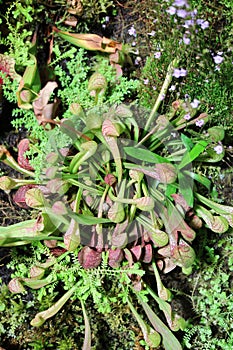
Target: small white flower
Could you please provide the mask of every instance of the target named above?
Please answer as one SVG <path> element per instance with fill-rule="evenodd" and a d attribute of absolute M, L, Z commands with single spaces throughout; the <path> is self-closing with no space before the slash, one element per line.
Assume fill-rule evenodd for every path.
<path fill-rule="evenodd" d="M 171 88 L 170 86 L 169 91 L 175 91 L 176 87 L 176 85 L 171 85 Z"/>
<path fill-rule="evenodd" d="M 136 37 L 137 33 L 136 34 L 136 30 L 133 25 L 128 31 L 129 35 Z"/>
<path fill-rule="evenodd" d="M 142 60 L 140 56 L 137 56 L 135 60 L 135 64 L 138 65 L 141 61 Z"/>
<path fill-rule="evenodd" d="M 148 34 L 148 35 L 153 36 L 155 36 L 156 32 L 153 30 L 149 33 Z"/>
<path fill-rule="evenodd" d="M 193 102 L 190 103 L 191 107 L 193 108 L 197 108 L 200 102 L 199 100 L 195 99 L 194 98 Z"/>
<path fill-rule="evenodd" d="M 155 52 L 154 54 L 154 57 L 158 59 L 161 57 L 161 52 L 157 51 L 159 52 Z"/>
<path fill-rule="evenodd" d="M 222 62 L 224 59 L 222 56 L 218 55 L 217 55 L 213 57 L 215 63 L 218 64 L 222 63 Z"/>
<path fill-rule="evenodd" d="M 217 154 L 221 154 L 223 152 L 223 148 L 222 145 L 218 145 L 214 147 L 214 149 Z"/>
<path fill-rule="evenodd" d="M 173 15 L 176 13 L 176 8 L 174 6 L 170 6 L 166 11 L 168 14 Z"/>

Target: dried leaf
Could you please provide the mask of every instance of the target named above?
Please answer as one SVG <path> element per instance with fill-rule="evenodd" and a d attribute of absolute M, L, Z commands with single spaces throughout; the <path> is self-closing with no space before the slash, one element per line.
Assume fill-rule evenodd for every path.
<path fill-rule="evenodd" d="M 53 27 L 53 31 L 57 33 L 60 37 L 76 46 L 81 47 L 88 50 L 95 51 L 99 51 L 109 53 L 115 53 L 117 49 L 118 50 L 122 50 L 122 44 L 113 40 L 103 37 L 101 37 L 95 34 L 81 34 L 71 33 L 63 31 L 60 30 L 55 27 Z"/>

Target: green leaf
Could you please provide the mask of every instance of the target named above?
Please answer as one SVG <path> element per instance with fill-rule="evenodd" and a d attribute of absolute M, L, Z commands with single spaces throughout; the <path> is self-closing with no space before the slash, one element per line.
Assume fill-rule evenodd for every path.
<path fill-rule="evenodd" d="M 159 346 L 161 339 L 161 338 L 158 332 L 156 331 L 144 321 L 138 313 L 136 309 L 128 298 L 127 297 L 127 302 L 131 311 L 136 319 L 142 331 L 143 335 L 144 338 L 148 346 L 157 348 Z"/>
<path fill-rule="evenodd" d="M 181 135 L 181 139 L 184 145 L 189 152 L 193 147 L 194 145 L 191 139 L 182 133 Z"/>
<path fill-rule="evenodd" d="M 103 218 L 98 218 L 93 216 L 87 215 L 78 214 L 74 213 L 76 214 L 70 214 L 71 218 L 78 222 L 79 224 L 88 225 L 92 225 L 104 223 L 110 223 L 111 221 L 111 220 Z"/>
<path fill-rule="evenodd" d="M 89 321 L 86 310 L 84 302 L 80 299 L 81 304 L 84 318 L 85 328 L 85 333 L 83 347 L 82 349 L 85 350 L 90 350 L 91 348 L 91 330 Z"/>
<path fill-rule="evenodd" d="M 185 200 L 190 207 L 193 207 L 194 200 L 193 187 L 192 188 L 193 183 L 188 176 L 185 176 L 184 173 L 183 173 L 179 171 L 178 173 L 179 189 L 180 192 L 183 196 Z"/>
<path fill-rule="evenodd" d="M 53 280 L 49 280 L 48 278 L 42 279 L 29 278 L 26 278 L 22 279 L 23 284 L 33 289 L 39 289 L 47 285 L 52 283 L 53 282 L 55 281 Z"/>
<path fill-rule="evenodd" d="M 70 251 L 74 251 L 80 244 L 80 233 L 79 224 L 73 219 L 71 219 L 70 224 L 64 236 L 64 242 L 66 249 Z"/>
<path fill-rule="evenodd" d="M 225 217 L 212 215 L 210 211 L 203 207 L 198 205 L 195 209 L 197 215 L 204 220 L 208 228 L 210 228 L 213 232 L 220 233 L 224 233 L 228 230 L 229 226 L 227 219 Z"/>
<path fill-rule="evenodd" d="M 131 147 L 124 147 L 124 150 L 126 154 L 130 156 L 139 160 L 151 163 L 169 163 L 169 160 L 154 153 L 146 149 Z"/>
<path fill-rule="evenodd" d="M 207 178 L 199 174 L 194 173 L 190 171 L 186 171 L 185 169 L 184 173 L 186 174 L 203 185 L 209 190 L 210 190 L 211 186 L 211 181 Z"/>
<path fill-rule="evenodd" d="M 212 127 L 207 130 L 208 134 L 208 137 L 212 140 L 210 141 L 216 142 L 221 141 L 223 140 L 225 136 L 225 132 L 222 126 L 215 126 L 213 127 Z"/>
<path fill-rule="evenodd" d="M 30 323 L 32 326 L 37 327 L 41 326 L 47 319 L 52 317 L 59 311 L 72 295 L 75 291 L 77 287 L 75 286 L 74 286 L 69 290 L 53 305 L 48 309 L 44 311 L 37 313 L 33 320 Z"/>
<path fill-rule="evenodd" d="M 208 144 L 208 142 L 201 140 L 193 147 L 191 151 L 187 151 L 184 155 L 182 159 L 180 164 L 178 165 L 178 169 L 181 169 L 192 162 L 194 160 L 203 152 Z"/>
<path fill-rule="evenodd" d="M 13 239 L 21 241 L 25 239 L 25 237 L 32 237 L 37 236 L 38 232 L 35 228 L 36 222 L 38 221 L 34 220 L 27 220 L 16 224 L 5 227 L 0 227 L 0 245 L 2 240 Z"/>
<path fill-rule="evenodd" d="M 22 78 L 20 82 L 18 90 L 16 94 L 17 96 L 18 105 L 19 107 L 24 109 L 28 109 L 32 108 L 31 102 L 36 98 L 38 93 L 39 93 L 41 86 L 39 72 L 38 70 L 36 57 L 34 55 L 30 54 L 30 56 L 33 62 L 34 62 L 33 65 L 29 65 L 27 66 Z M 29 101 L 25 101 L 21 99 L 21 92 L 25 91 L 26 89 L 31 95 Z"/>
<path fill-rule="evenodd" d="M 223 151 L 219 154 L 213 149 L 214 147 L 213 145 L 212 148 L 207 149 L 205 153 L 204 154 L 199 156 L 197 160 L 197 161 L 201 162 L 205 162 L 212 163 L 218 162 L 222 160 L 225 154 L 225 151 L 223 147 Z"/>
<path fill-rule="evenodd" d="M 233 214 L 233 207 L 231 206 L 223 205 L 215 202 L 197 193 L 195 193 L 196 198 L 201 202 L 206 205 L 210 208 L 214 210 L 216 213 L 221 214 Z"/>
<path fill-rule="evenodd" d="M 169 329 L 159 318 L 153 311 L 147 303 L 142 301 L 139 295 L 137 295 L 138 298 L 145 312 L 151 323 L 157 332 L 161 334 L 163 339 L 163 343 L 165 350 L 182 350 L 181 344 Z"/>

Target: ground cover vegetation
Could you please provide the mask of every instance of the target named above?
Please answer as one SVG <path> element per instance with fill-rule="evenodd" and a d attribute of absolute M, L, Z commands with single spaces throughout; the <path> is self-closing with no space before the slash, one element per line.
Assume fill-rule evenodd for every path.
<path fill-rule="evenodd" d="M 188 349 L 232 349 L 232 237 L 233 217 L 232 194 L 232 42 L 233 36 L 231 3 L 227 0 L 206 2 L 196 0 L 154 1 L 57 1 L 41 2 L 26 0 L 0 4 L 2 10 L 1 23 L 0 86 L 2 120 L 11 124 L 12 132 L 19 135 L 12 148 L 7 137 L 0 146 L 1 173 L 0 188 L 9 201 L 14 218 L 5 217 L 0 228 L 1 263 L 0 344 L 5 349 Z M 4 109 L 7 103 L 10 110 Z"/>

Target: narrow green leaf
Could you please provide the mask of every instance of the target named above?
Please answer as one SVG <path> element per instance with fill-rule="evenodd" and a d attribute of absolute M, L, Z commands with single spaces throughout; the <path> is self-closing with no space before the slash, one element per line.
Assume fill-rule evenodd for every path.
<path fill-rule="evenodd" d="M 194 160 L 203 152 L 208 144 L 208 142 L 201 140 L 193 147 L 191 151 L 187 151 L 184 155 L 182 159 L 180 164 L 178 165 L 178 169 L 181 169 L 192 162 Z"/>
<path fill-rule="evenodd" d="M 74 214 L 70 214 L 71 218 L 78 222 L 79 224 L 86 225 L 92 225 L 104 223 L 110 223 L 111 221 L 111 220 L 103 218 L 98 218 L 90 215 L 86 215 L 73 213 Z"/>
<path fill-rule="evenodd" d="M 194 200 L 193 187 L 193 181 L 191 181 L 190 177 L 183 175 L 185 174 L 179 171 L 178 173 L 179 189 L 180 192 L 183 196 L 185 200 L 190 207 L 193 207 Z"/>
<path fill-rule="evenodd" d="M 86 310 L 84 302 L 80 299 L 81 304 L 84 318 L 85 328 L 85 332 L 84 341 L 82 349 L 85 350 L 91 350 L 91 330 L 89 321 Z"/>
<path fill-rule="evenodd" d="M 140 297 L 138 295 L 138 298 L 148 318 L 153 326 L 157 332 L 161 334 L 163 339 L 163 343 L 165 350 L 182 350 L 181 344 L 169 329 L 160 319 L 153 311 L 147 303 L 142 301 Z"/>
<path fill-rule="evenodd" d="M 33 220 L 28 220 L 20 222 L 16 224 L 5 227 L 0 227 L 0 239 L 3 238 L 19 238 L 20 240 L 24 239 L 25 236 L 35 236 L 38 232 L 35 230 L 36 220 L 32 219 Z"/>
<path fill-rule="evenodd" d="M 126 154 L 130 156 L 139 160 L 151 163 L 169 163 L 169 160 L 154 153 L 146 149 L 130 147 L 124 147 L 124 150 Z"/>
<path fill-rule="evenodd" d="M 75 286 L 74 286 L 69 290 L 53 305 L 48 309 L 44 311 L 37 313 L 33 320 L 30 323 L 32 326 L 37 327 L 41 326 L 47 319 L 53 317 L 64 305 L 72 295 L 75 291 L 77 287 Z"/>
<path fill-rule="evenodd" d="M 129 308 L 130 306 L 131 311 L 136 319 L 141 329 L 145 340 L 149 346 L 154 348 L 155 346 L 156 348 L 159 346 L 161 339 L 160 334 L 147 324 L 141 317 L 129 299 L 128 297 L 127 301 Z"/>
<path fill-rule="evenodd" d="M 189 176 L 203 185 L 209 190 L 210 190 L 211 186 L 211 181 L 207 178 L 199 174 L 194 173 L 190 171 L 186 171 L 186 169 L 183 173 L 187 174 Z"/>
<path fill-rule="evenodd" d="M 184 145 L 189 152 L 193 147 L 194 145 L 191 139 L 182 133 L 181 135 L 181 139 Z"/>

